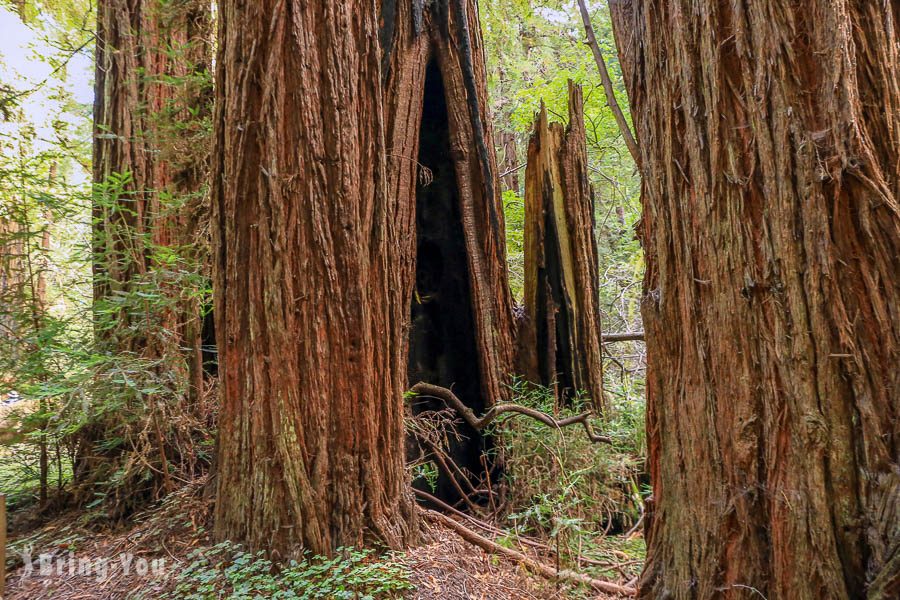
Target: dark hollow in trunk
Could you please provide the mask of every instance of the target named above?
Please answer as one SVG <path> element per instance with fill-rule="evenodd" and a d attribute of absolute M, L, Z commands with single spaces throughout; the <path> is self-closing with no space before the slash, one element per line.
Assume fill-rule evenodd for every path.
<path fill-rule="evenodd" d="M 411 300 L 408 374 L 410 385 L 423 381 L 450 388 L 479 415 L 485 409 L 479 365 L 475 359 L 477 346 L 464 234 L 459 205 L 459 193 L 454 165 L 450 158 L 450 139 L 445 90 L 438 65 L 432 61 L 427 67 L 419 145 L 419 163 L 429 170 L 433 179 L 419 182 L 416 191 L 416 280 Z M 481 457 L 490 444 L 489 439 L 465 424 L 458 425 L 460 439 L 450 438 L 448 456 L 460 467 L 476 475 L 482 471 Z M 435 492 L 440 499 L 452 503 L 461 499 L 449 476 L 442 469 Z M 413 403 L 414 414 L 445 408 L 440 400 L 421 398 Z"/>
<path fill-rule="evenodd" d="M 555 387 L 558 399 L 564 404 L 570 404 L 578 390 L 575 383 L 575 375 L 571 367 L 572 347 L 569 334 L 573 326 L 569 317 L 570 311 L 563 287 L 563 273 L 559 246 L 560 242 L 556 224 L 551 212 L 547 212 L 544 217 L 546 263 L 538 268 L 538 281 L 542 283 L 537 289 L 537 301 L 535 306 L 536 322 L 538 376 L 541 384 Z"/>
<path fill-rule="evenodd" d="M 487 107 L 484 56 L 476 1 L 460 0 L 451 4 L 406 0 L 381 3 L 380 20 L 383 56 L 384 102 L 388 165 L 387 182 L 391 226 L 386 233 L 398 252 L 392 263 L 388 291 L 393 320 L 402 322 L 401 335 L 391 346 L 409 369 L 401 374 L 404 385 L 424 381 L 451 387 L 476 413 L 508 397 L 513 355 L 512 301 L 508 285 L 503 218 L 495 156 L 486 140 L 494 140 Z M 464 430 L 465 438 L 447 454 L 478 478 L 483 475 L 482 461 L 490 463 L 494 479 L 499 459 L 491 444 L 473 432 Z M 411 402 L 415 412 L 444 406 L 420 397 Z M 456 489 L 437 493 L 454 503 L 461 495 Z M 445 491 L 449 480 L 441 479 L 440 486 Z M 413 447 L 419 438 L 408 440 Z"/>
<path fill-rule="evenodd" d="M 214 377 L 218 375 L 218 356 L 215 327 L 213 310 L 206 310 L 202 318 L 201 329 L 201 349 L 202 365 L 203 371 L 207 376 Z"/>

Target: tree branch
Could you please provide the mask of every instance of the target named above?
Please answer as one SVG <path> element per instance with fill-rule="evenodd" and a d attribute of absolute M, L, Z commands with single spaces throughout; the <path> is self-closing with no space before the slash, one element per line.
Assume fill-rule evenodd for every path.
<path fill-rule="evenodd" d="M 429 397 L 441 400 L 456 411 L 472 428 L 479 431 L 486 427 L 503 413 L 514 413 L 528 416 L 552 428 L 558 429 L 575 424 L 581 424 L 591 442 L 612 444 L 612 438 L 596 434 L 590 424 L 589 417 L 593 414 L 589 411 L 567 418 L 558 420 L 549 415 L 527 407 L 511 403 L 495 404 L 480 418 L 468 407 L 449 389 L 435 385 L 419 382 L 409 390 L 419 396 Z"/>
<path fill-rule="evenodd" d="M 579 7 L 587 38 L 587 42 L 591 49 L 600 74 L 603 87 L 610 107 L 629 151 L 640 170 L 641 162 L 638 146 L 622 110 L 615 96 L 613 84 L 593 29 L 588 11 L 584 0 L 578 0 Z"/>
<path fill-rule="evenodd" d="M 602 333 L 602 340 L 604 343 L 608 343 L 632 341 L 644 341 L 644 332 L 640 331 L 638 332 L 606 333 Z"/>

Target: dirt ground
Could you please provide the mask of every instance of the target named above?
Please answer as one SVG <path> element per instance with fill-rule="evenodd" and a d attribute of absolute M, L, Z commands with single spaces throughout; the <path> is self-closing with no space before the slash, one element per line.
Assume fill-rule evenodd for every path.
<path fill-rule="evenodd" d="M 197 482 L 170 496 L 162 505 L 119 526 L 98 532 L 85 526 L 83 514 L 65 514 L 37 528 L 20 520 L 11 522 L 14 531 L 7 553 L 7 594 L 4 600 L 29 600 L 49 598 L 64 600 L 144 598 L 153 599 L 174 587 L 171 574 L 190 561 L 189 554 L 197 548 L 208 544 L 209 506 L 202 496 L 202 482 Z M 406 552 L 402 560 L 409 566 L 413 588 L 407 595 L 408 600 L 526 600 L 561 598 L 611 598 L 534 576 L 514 561 L 487 553 L 462 539 L 456 532 L 422 519 L 422 543 Z M 61 563 L 63 572 L 41 573 L 39 553 L 54 554 L 56 569 Z M 162 576 L 152 577 L 153 560 L 166 562 Z M 97 567 L 100 557 L 121 557 L 109 560 L 101 571 Z M 87 574 L 80 567 L 90 560 L 94 570 Z M 28 557 L 30 547 L 31 571 L 23 564 L 22 555 Z"/>

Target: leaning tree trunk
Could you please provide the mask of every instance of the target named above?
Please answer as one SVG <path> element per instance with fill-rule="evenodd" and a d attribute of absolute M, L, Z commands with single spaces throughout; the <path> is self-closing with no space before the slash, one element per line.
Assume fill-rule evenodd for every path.
<path fill-rule="evenodd" d="M 374 7 L 366 1 L 326 2 L 225 0 L 220 6 L 216 133 L 213 173 L 215 311 L 219 341 L 221 392 L 218 491 L 215 514 L 217 535 L 271 551 L 276 557 L 299 556 L 303 548 L 319 554 L 376 540 L 397 548 L 412 538 L 415 524 L 404 461 L 403 363 L 397 344 L 403 323 L 395 311 L 393 268 L 401 258 L 386 184 L 380 53 Z"/>
<path fill-rule="evenodd" d="M 195 294 L 185 293 L 186 283 L 177 279 L 178 274 L 205 260 L 202 253 L 184 256 L 184 248 L 201 248 L 206 245 L 199 235 L 207 156 L 203 118 L 209 115 L 210 87 L 205 75 L 209 62 L 210 13 L 208 4 L 196 1 L 168 4 L 153 0 L 102 0 L 98 6 L 94 119 L 93 178 L 95 186 L 94 217 L 94 288 L 97 338 L 103 348 L 114 354 L 127 353 L 156 366 L 159 379 L 177 377 L 175 395 L 198 400 L 203 387 L 202 373 L 200 301 Z M 186 450 L 186 430 L 178 431 L 175 413 L 190 413 L 192 409 L 177 399 L 172 403 L 155 394 L 139 399 L 142 405 L 125 409 L 143 415 L 131 425 L 114 412 L 96 418 L 81 433 L 74 478 L 84 483 L 94 483 L 113 475 L 123 462 L 143 463 L 116 458 L 121 451 L 99 448 L 98 443 L 111 437 L 130 440 L 133 451 L 150 454 L 151 474 L 135 473 L 136 486 L 149 480 L 152 496 L 171 487 L 169 462 L 190 468 L 194 458 L 189 451 L 176 456 L 174 445 Z M 130 485 L 124 485 L 120 504 L 129 505 L 143 495 Z M 159 289 L 161 298 L 148 301 Z M 89 484 L 87 500 L 94 497 Z"/>
<path fill-rule="evenodd" d="M 420 381 L 451 388 L 477 415 L 508 394 L 507 384 L 512 368 L 512 302 L 508 284 L 504 223 L 486 94 L 486 77 L 480 26 L 475 0 L 426 3 L 418 0 L 381 1 L 381 33 L 385 87 L 385 117 L 388 152 L 388 191 L 392 200 L 393 238 L 399 249 L 392 294 L 395 316 L 409 333 L 395 346 L 409 366 L 404 383 L 410 385 Z M 463 438 L 451 442 L 450 457 L 463 469 L 478 475 L 486 470 L 484 457 L 492 442 L 463 425 Z M 458 500 L 458 492 L 443 472 L 438 483 L 438 495 L 445 499 Z M 414 409 L 443 408 L 439 401 L 417 399 Z"/>
<path fill-rule="evenodd" d="M 559 404 L 570 404 L 578 393 L 587 393 L 598 411 L 603 409 L 602 359 L 599 294 L 598 250 L 594 232 L 594 198 L 588 175 L 586 139 L 581 88 L 569 82 L 569 125 L 548 122 L 547 112 L 543 105 L 537 117 L 529 144 L 525 180 L 525 248 L 524 315 L 519 326 L 518 338 L 520 370 L 530 381 L 552 388 Z"/>
<path fill-rule="evenodd" d="M 613 3 L 614 22 L 643 160 L 643 223 L 639 231 L 648 260 L 643 308 L 648 354 L 648 446 L 654 498 L 648 532 L 648 558 L 641 584 L 646 598 L 897 598 L 900 594 L 900 210 L 900 74 L 897 3 L 844 0 L 725 2 L 621 0 Z"/>

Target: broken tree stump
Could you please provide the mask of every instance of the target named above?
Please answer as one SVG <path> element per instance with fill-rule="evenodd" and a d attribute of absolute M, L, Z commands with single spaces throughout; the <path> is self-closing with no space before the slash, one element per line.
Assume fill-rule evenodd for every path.
<path fill-rule="evenodd" d="M 528 381 L 553 388 L 559 403 L 569 404 L 579 392 L 587 393 L 599 413 L 604 409 L 599 293 L 598 254 L 594 231 L 594 198 L 588 175 L 582 89 L 569 82 L 569 124 L 549 123 L 545 106 L 538 114 L 529 144 L 525 177 L 525 272 L 524 311 L 519 332 L 519 368 Z"/>

